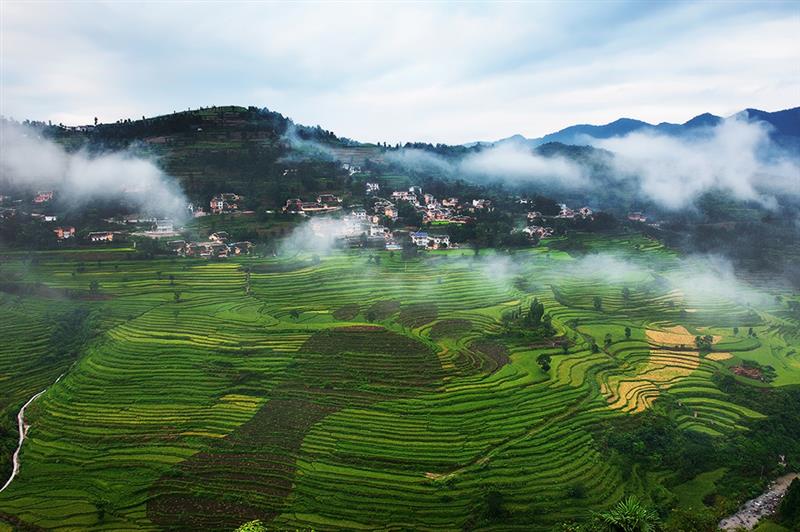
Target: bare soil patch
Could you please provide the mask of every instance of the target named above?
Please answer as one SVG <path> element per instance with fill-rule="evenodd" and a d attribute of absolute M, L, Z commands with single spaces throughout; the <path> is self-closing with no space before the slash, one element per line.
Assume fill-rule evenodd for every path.
<path fill-rule="evenodd" d="M 360 311 L 360 306 L 357 304 L 350 304 L 337 308 L 339 309 L 334 310 L 332 314 L 335 319 L 343 321 L 347 321 L 351 320 L 357 316 Z"/>

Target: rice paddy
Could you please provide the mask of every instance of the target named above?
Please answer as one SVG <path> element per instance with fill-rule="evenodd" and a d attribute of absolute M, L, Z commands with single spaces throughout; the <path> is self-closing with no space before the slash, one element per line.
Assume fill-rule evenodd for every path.
<path fill-rule="evenodd" d="M 10 420 L 24 401 L 66 371 L 65 376 L 27 409 L 30 428 L 22 453 L 20 475 L 0 497 L 0 521 L 55 530 L 228 530 L 257 517 L 276 529 L 353 530 L 482 528 L 548 530 L 561 521 L 584 517 L 634 492 L 644 498 L 670 474 L 632 480 L 598 447 L 595 428 L 604 421 L 639 415 L 668 398 L 678 403 L 681 429 L 719 436 L 744 431 L 764 413 L 731 402 L 711 377 L 747 360 L 775 368 L 775 381 L 751 383 L 758 387 L 800 384 L 800 324 L 774 296 L 795 297 L 791 292 L 752 287 L 767 303 L 756 305 L 712 293 L 695 299 L 674 279 L 685 275 L 685 265 L 671 252 L 642 236 L 622 235 L 584 241 L 591 253 L 612 253 L 633 269 L 605 273 L 598 255 L 581 259 L 559 250 L 559 242 L 507 255 L 485 249 L 477 258 L 468 250 L 437 251 L 409 259 L 384 251 L 379 262 L 359 252 L 336 252 L 319 260 L 239 258 L 220 263 L 182 259 L 132 260 L 124 249 L 96 259 L 78 253 L 9 258 L 0 271 L 72 296 L 0 293 L 0 326 L 5 341 L 0 349 L 0 413 Z M 92 335 L 79 353 L 50 360 L 54 323 L 78 302 L 92 313 Z M 504 336 L 504 312 L 527 308 L 534 297 L 543 303 L 559 341 L 532 342 Z M 507 516 L 499 523 L 483 519 L 487 492 L 502 492 Z M 694 343 L 696 335 L 713 337 L 711 352 L 702 353 Z M 82 298 L 96 280 L 102 297 Z M 567 495 L 577 483 L 585 492 L 580 498 Z M 536 360 L 544 354 L 552 359 L 547 371 Z M 584 268 L 597 259 L 598 270 Z"/>

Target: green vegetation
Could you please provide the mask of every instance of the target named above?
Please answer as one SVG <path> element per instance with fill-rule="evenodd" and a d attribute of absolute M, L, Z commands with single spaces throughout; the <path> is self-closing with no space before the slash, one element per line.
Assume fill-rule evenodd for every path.
<path fill-rule="evenodd" d="M 787 289 L 770 289 L 764 305 L 754 306 L 716 294 L 696 298 L 675 287 L 687 274 L 687 266 L 655 240 L 630 234 L 576 235 L 584 252 L 611 253 L 637 268 L 611 274 L 584 265 L 599 258 L 561 250 L 565 241 L 512 252 L 455 249 L 414 254 L 339 251 L 323 257 L 235 257 L 223 262 L 172 258 L 135 259 L 129 250 L 55 252 L 7 255 L 2 266 L 0 376 L 4 460 L 16 444 L 15 414 L 29 396 L 51 386 L 27 411 L 28 430 L 20 474 L 0 497 L 0 522 L 59 530 L 232 530 L 246 522 L 251 529 L 417 529 L 548 530 L 604 523 L 612 530 L 646 530 L 660 522 L 667 530 L 699 530 L 762 488 L 767 479 L 784 471 L 776 454 L 785 455 L 788 470 L 800 466 L 797 435 L 800 424 L 800 321 L 786 304 L 797 297 Z M 775 369 L 773 381 L 752 379 L 738 369 L 748 363 Z M 697 337 L 711 337 L 710 350 L 694 344 Z M 753 277 L 754 290 L 767 290 Z"/>
<path fill-rule="evenodd" d="M 781 524 L 785 525 L 788 529 L 796 529 L 800 528 L 800 479 L 795 478 L 790 485 L 779 509 L 779 515 Z"/>

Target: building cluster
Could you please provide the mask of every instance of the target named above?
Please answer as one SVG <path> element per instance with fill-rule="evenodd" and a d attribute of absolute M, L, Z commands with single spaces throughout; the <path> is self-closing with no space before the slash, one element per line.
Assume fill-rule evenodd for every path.
<path fill-rule="evenodd" d="M 395 233 L 381 223 L 377 217 L 369 217 L 364 209 L 357 208 L 339 218 L 331 219 L 314 218 L 308 223 L 313 234 L 319 238 L 339 240 L 342 244 L 348 247 L 363 247 L 393 249 L 400 249 Z"/>
<path fill-rule="evenodd" d="M 305 202 L 298 198 L 287 199 L 282 212 L 299 214 L 303 215 L 307 214 L 324 213 L 329 213 L 341 210 L 342 206 L 342 199 L 336 195 L 330 194 L 320 194 L 315 201 L 309 202 Z"/>
<path fill-rule="evenodd" d="M 240 210 L 240 204 L 243 198 L 242 196 L 234 193 L 222 193 L 214 196 L 210 201 L 210 212 L 213 214 L 222 214 L 235 212 Z"/>
<path fill-rule="evenodd" d="M 60 226 L 53 229 L 54 234 L 55 233 L 57 240 L 61 241 L 66 239 L 75 238 L 76 232 L 75 227 L 71 226 L 64 226 L 62 227 Z"/>
<path fill-rule="evenodd" d="M 89 232 L 87 236 L 87 240 L 92 243 L 101 243 L 112 242 L 116 236 L 119 236 L 123 233 L 115 231 L 98 231 L 96 232 Z"/>
<path fill-rule="evenodd" d="M 528 225 L 521 231 L 526 234 L 531 238 L 541 239 L 552 236 L 554 232 L 553 228 L 549 227 L 534 225 Z"/>
<path fill-rule="evenodd" d="M 243 255 L 249 254 L 253 248 L 253 243 L 246 241 L 232 242 L 229 234 L 224 231 L 219 231 L 213 233 L 209 236 L 207 241 L 199 242 L 180 240 L 176 240 L 168 242 L 168 246 L 171 251 L 177 255 L 186 257 L 219 258 L 225 258 L 230 256 Z"/>
<path fill-rule="evenodd" d="M 644 223 L 647 221 L 647 217 L 641 212 L 632 212 L 628 214 L 628 220 L 631 221 L 635 222 Z"/>
<path fill-rule="evenodd" d="M 350 176 L 352 176 L 356 174 L 361 172 L 361 167 L 351 163 L 342 163 L 342 167 L 347 171 Z"/>
<path fill-rule="evenodd" d="M 576 211 L 570 208 L 565 204 L 561 204 L 561 208 L 560 213 L 555 218 L 568 219 L 582 218 L 583 219 L 592 218 L 594 212 L 588 207 L 582 207 Z"/>
<path fill-rule="evenodd" d="M 313 218 L 309 223 L 309 227 L 313 235 L 324 240 L 334 240 L 347 247 L 363 247 L 392 250 L 402 250 L 401 242 L 408 237 L 415 246 L 431 249 L 441 249 L 450 247 L 450 240 L 448 235 L 429 234 L 425 232 L 414 232 L 409 234 L 406 230 L 392 230 L 381 223 L 382 215 L 370 215 L 363 208 L 357 208 L 340 217 L 334 218 Z"/>
<path fill-rule="evenodd" d="M 422 188 L 418 186 L 413 186 L 406 190 L 393 191 L 389 199 L 379 199 L 374 203 L 373 210 L 376 215 L 382 215 L 396 221 L 398 215 L 397 204 L 404 202 L 410 204 L 422 217 L 423 223 L 456 224 L 465 224 L 473 220 L 470 215 L 480 211 L 490 212 L 494 209 L 489 199 L 475 199 L 470 202 L 460 202 L 458 198 L 451 197 L 440 200 L 433 195 L 427 193 L 423 194 Z"/>
<path fill-rule="evenodd" d="M 54 195 L 54 191 L 39 191 L 33 200 L 33 203 L 40 204 L 48 202 L 52 200 Z"/>
<path fill-rule="evenodd" d="M 417 232 L 411 233 L 410 237 L 412 242 L 418 247 L 421 247 L 429 249 L 443 249 L 451 247 L 449 235 L 430 234 L 422 231 Z"/>
<path fill-rule="evenodd" d="M 554 233 L 554 228 L 543 225 L 545 219 L 565 219 L 569 220 L 580 219 L 593 219 L 593 210 L 585 206 L 575 210 L 570 208 L 565 204 L 561 204 L 559 214 L 552 216 L 546 216 L 538 211 L 528 211 L 526 217 L 527 226 L 521 230 L 532 239 L 538 240 L 552 236 Z M 527 203 L 527 201 L 520 201 L 520 203 Z"/>

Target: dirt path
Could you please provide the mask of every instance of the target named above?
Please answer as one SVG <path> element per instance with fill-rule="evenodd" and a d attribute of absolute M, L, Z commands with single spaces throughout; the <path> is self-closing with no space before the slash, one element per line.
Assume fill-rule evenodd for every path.
<path fill-rule="evenodd" d="M 796 473 L 792 473 L 780 477 L 771 483 L 766 491 L 757 497 L 746 502 L 741 506 L 737 513 L 723 520 L 719 524 L 719 529 L 727 531 L 732 531 L 740 529 L 751 530 L 756 526 L 761 518 L 774 513 L 777 509 L 791 482 L 800 475 Z"/>
<path fill-rule="evenodd" d="M 3 486 L 0 489 L 1 492 L 8 488 L 18 473 L 20 468 L 20 463 L 19 456 L 28 430 L 30 426 L 25 424 L 24 417 L 25 410 L 30 404 L 47 391 L 48 387 L 32 396 L 22 407 L 19 412 L 17 417 L 19 437 L 18 441 L 18 445 L 12 457 L 12 472 L 10 476 Z M 55 380 L 54 384 L 58 382 L 64 374 L 62 374 Z"/>

